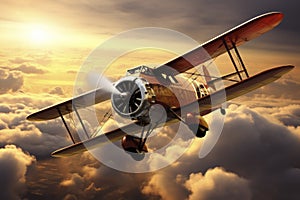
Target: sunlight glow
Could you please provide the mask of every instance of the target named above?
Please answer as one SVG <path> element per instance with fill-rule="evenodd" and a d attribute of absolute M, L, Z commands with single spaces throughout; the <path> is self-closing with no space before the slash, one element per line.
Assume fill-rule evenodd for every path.
<path fill-rule="evenodd" d="M 36 30 L 32 30 L 31 34 L 31 38 L 33 41 L 40 42 L 47 41 L 45 40 L 49 39 L 49 34 L 43 30 L 41 29 L 34 29 Z"/>
<path fill-rule="evenodd" d="M 43 25 L 29 25 L 27 28 L 28 32 L 28 36 L 30 41 L 31 42 L 35 44 L 45 44 L 53 42 L 54 38 L 54 36 L 53 31 L 49 28 Z"/>
<path fill-rule="evenodd" d="M 74 47 L 95 48 L 95 45 L 97 45 L 104 41 L 109 36 L 106 35 L 91 33 L 86 32 L 86 31 L 76 27 L 75 28 L 63 25 L 58 23 L 54 23 L 50 21 L 46 21 L 42 22 L 10 22 L 0 23 L 1 32 L 0 37 L 1 46 L 17 47 L 18 48 L 22 47 L 31 48 L 42 48 L 65 47 Z"/>

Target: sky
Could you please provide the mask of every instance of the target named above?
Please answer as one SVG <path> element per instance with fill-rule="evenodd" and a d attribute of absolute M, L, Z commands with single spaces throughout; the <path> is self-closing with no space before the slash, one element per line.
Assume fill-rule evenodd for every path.
<path fill-rule="evenodd" d="M 300 84 L 299 37 L 300 32 L 298 9 L 300 5 L 296 0 L 285 1 L 273 0 L 241 2 L 237 0 L 219 1 L 198 0 L 182 1 L 135 1 L 131 0 L 119 1 L 69 1 L 65 0 L 49 1 L 30 1 L 2 0 L 0 7 L 0 134 L 0 199 L 112 199 L 204 199 L 299 199 L 300 169 L 299 147 L 300 143 L 300 97 L 298 92 Z M 26 121 L 26 116 L 35 111 L 73 96 L 73 87 L 81 67 L 92 51 L 109 38 L 117 34 L 134 28 L 157 27 L 175 30 L 192 38 L 200 44 L 253 17 L 271 11 L 282 11 L 285 17 L 281 24 L 273 30 L 241 47 L 240 51 L 251 75 L 275 66 L 291 64 L 296 66 L 294 70 L 275 82 L 232 101 L 228 106 L 223 131 L 215 147 L 205 158 L 199 159 L 198 153 L 204 139 L 196 139 L 188 149 L 175 163 L 162 169 L 148 173 L 125 173 L 109 168 L 88 153 L 62 159 L 51 158 L 49 153 L 71 143 L 60 119 L 37 122 Z M 162 63 L 172 58 L 173 54 L 159 52 L 147 51 L 147 54 L 138 52 L 115 62 L 121 68 L 113 69 L 111 73 L 119 76 L 128 68 L 145 62 L 150 59 L 156 63 Z M 221 71 L 231 69 L 227 54 L 215 59 Z M 167 138 L 172 129 L 166 127 L 163 132 Z M 156 158 L 155 163 L 164 162 L 164 158 Z M 174 156 L 166 151 L 165 158 Z M 172 148 L 181 148 L 181 142 Z"/>

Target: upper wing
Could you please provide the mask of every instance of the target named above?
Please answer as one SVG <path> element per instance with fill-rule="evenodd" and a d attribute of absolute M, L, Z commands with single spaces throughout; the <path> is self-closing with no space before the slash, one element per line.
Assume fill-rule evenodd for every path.
<path fill-rule="evenodd" d="M 294 66 L 282 66 L 267 70 L 251 77 L 240 82 L 229 86 L 224 89 L 226 91 L 220 90 L 211 94 L 199 100 L 188 105 L 184 106 L 184 110 L 192 112 L 194 108 L 195 104 L 199 104 L 199 109 L 202 116 L 209 113 L 220 106 L 224 101 L 227 101 L 243 95 L 263 86 L 276 80 L 280 78 L 280 77 L 294 68 Z M 181 112 L 178 108 L 175 112 Z M 226 96 L 224 99 L 224 91 Z M 212 101 L 213 98 L 213 103 Z"/>
<path fill-rule="evenodd" d="M 176 58 L 154 69 L 154 74 L 167 74 L 176 75 L 180 73 L 184 72 L 196 66 L 220 55 L 226 52 L 226 49 L 224 45 L 223 40 L 225 40 L 230 50 L 233 48 L 232 42 L 237 46 L 241 45 L 248 41 L 253 39 L 271 30 L 275 27 L 281 22 L 283 18 L 283 14 L 278 12 L 272 12 L 257 17 L 250 20 L 220 35 L 188 52 L 183 55 Z M 170 68 L 175 69 L 170 71 Z"/>
<path fill-rule="evenodd" d="M 223 39 L 227 42 L 230 49 L 233 48 L 231 41 L 237 46 L 241 45 L 247 41 L 251 40 L 272 29 L 280 23 L 283 17 L 283 13 L 273 12 L 259 16 L 248 21 L 201 45 L 193 50 L 168 62 L 154 70 L 154 74 L 170 74 L 175 75 L 186 71 L 210 59 L 218 56 L 227 51 L 223 43 Z M 67 114 L 73 111 L 73 104 L 78 108 L 86 107 L 109 99 L 111 94 L 101 89 L 96 89 L 96 90 L 86 93 L 42 110 L 27 117 L 28 120 L 49 120 L 60 116 L 58 110 L 59 109 L 62 115 Z M 174 70 L 170 70 L 171 66 Z M 202 50 L 206 50 L 206 53 Z"/>
<path fill-rule="evenodd" d="M 59 110 L 60 111 L 62 115 L 68 114 L 69 113 L 73 111 L 73 106 L 76 106 L 76 108 L 82 108 L 90 106 L 107 100 L 111 98 L 111 93 L 101 88 L 95 90 L 93 90 L 73 98 L 55 105 L 50 106 L 28 116 L 27 119 L 33 121 L 48 120 L 56 118 L 60 116 Z"/>

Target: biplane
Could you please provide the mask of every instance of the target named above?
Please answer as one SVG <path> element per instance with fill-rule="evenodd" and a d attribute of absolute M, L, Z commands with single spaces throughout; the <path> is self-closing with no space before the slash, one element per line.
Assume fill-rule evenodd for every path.
<path fill-rule="evenodd" d="M 32 121 L 49 120 L 60 117 L 66 128 L 74 144 L 68 146 L 57 150 L 51 154 L 55 157 L 65 157 L 80 153 L 89 149 L 97 148 L 100 145 L 105 145 L 105 142 L 109 141 L 113 142 L 120 141 L 124 151 L 139 155 L 143 155 L 148 152 L 146 141 L 150 133 L 156 128 L 163 125 L 166 126 L 171 123 L 179 122 L 183 122 L 189 130 L 193 132 L 196 137 L 204 137 L 209 128 L 208 124 L 203 117 L 213 111 L 220 109 L 221 113 L 225 115 L 225 110 L 222 106 L 223 103 L 250 92 L 276 80 L 295 67 L 290 65 L 272 68 L 252 76 L 250 76 L 239 52 L 237 47 L 271 30 L 279 24 L 283 18 L 283 14 L 279 12 L 271 12 L 254 18 L 218 36 L 182 55 L 175 58 L 163 64 L 153 68 L 142 65 L 127 70 L 126 75 L 117 81 L 113 83 L 114 91 L 108 91 L 100 87 L 94 90 L 78 95 L 66 101 L 51 106 L 43 109 L 28 116 L 27 119 Z M 123 118 L 129 119 L 130 123 L 123 126 L 96 136 L 89 136 L 86 140 L 82 141 L 76 142 L 64 117 L 65 115 L 75 111 L 82 127 L 86 131 L 84 122 L 80 117 L 77 110 L 105 102 L 103 101 L 111 101 L 111 106 L 115 113 Z M 182 87 L 182 82 L 187 80 L 181 78 L 180 74 L 185 73 L 207 61 L 227 52 L 235 72 L 218 77 L 210 76 L 206 67 L 202 67 L 206 81 L 202 83 L 196 80 L 192 80 L 188 87 Z M 156 120 L 150 119 L 150 112 L 154 105 L 161 105 L 166 111 L 167 115 L 164 122 L 160 121 L 159 116 L 155 116 Z M 235 77 L 235 82 L 225 87 L 220 90 L 215 88 L 215 83 L 220 80 L 227 80 L 232 77 Z M 223 90 L 226 94 L 226 98 L 219 98 Z M 203 55 L 202 48 L 208 53 Z M 195 112 L 195 106 L 200 110 Z M 143 127 L 141 132 L 137 127 Z M 210 101 L 214 97 L 214 104 Z M 138 133 L 134 135 L 127 133 Z M 181 101 L 178 101 L 179 94 Z M 173 93 L 177 90 L 177 94 Z"/>

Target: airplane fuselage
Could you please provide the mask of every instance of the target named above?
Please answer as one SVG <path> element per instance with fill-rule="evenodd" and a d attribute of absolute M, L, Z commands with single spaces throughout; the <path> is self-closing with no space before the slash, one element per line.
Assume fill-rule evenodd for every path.
<path fill-rule="evenodd" d="M 145 66 L 140 66 L 133 69 L 127 71 L 127 76 L 136 76 L 145 80 L 153 91 L 155 95 L 155 103 L 165 105 L 171 108 L 178 108 L 185 105 L 189 104 L 205 96 L 209 95 L 209 91 L 206 84 L 203 83 L 196 80 L 190 79 L 180 75 L 176 76 L 157 77 L 152 73 L 152 69 Z"/>

